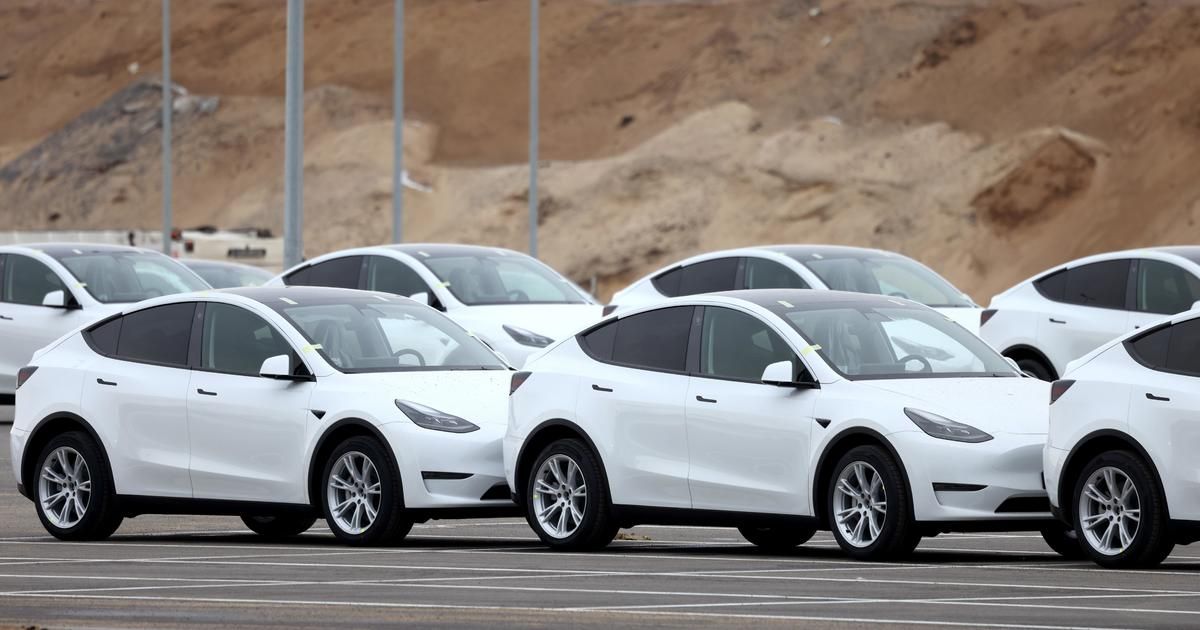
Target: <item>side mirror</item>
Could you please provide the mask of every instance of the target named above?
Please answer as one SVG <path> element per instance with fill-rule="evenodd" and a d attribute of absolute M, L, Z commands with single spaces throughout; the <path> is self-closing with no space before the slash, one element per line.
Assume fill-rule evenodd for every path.
<path fill-rule="evenodd" d="M 767 365 L 760 380 L 765 384 L 786 387 L 809 389 L 819 388 L 819 384 L 805 374 L 799 377 L 795 372 L 794 364 L 790 361 L 780 361 Z"/>
<path fill-rule="evenodd" d="M 310 376 L 297 374 L 294 374 L 291 369 L 291 356 L 284 354 L 268 357 L 263 362 L 259 371 L 260 376 L 271 379 L 295 381 L 312 380 Z"/>
<path fill-rule="evenodd" d="M 62 290 L 54 290 L 45 295 L 42 301 L 42 306 L 57 308 L 67 308 L 67 304 L 65 292 Z"/>
<path fill-rule="evenodd" d="M 431 301 L 429 292 L 425 291 L 414 293 L 407 297 L 423 304 L 430 305 Z"/>

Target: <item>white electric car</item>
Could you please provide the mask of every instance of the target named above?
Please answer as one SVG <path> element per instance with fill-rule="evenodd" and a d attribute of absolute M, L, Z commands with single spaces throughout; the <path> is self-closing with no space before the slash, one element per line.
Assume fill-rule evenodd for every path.
<path fill-rule="evenodd" d="M 195 293 L 144 301 L 100 322 L 67 335 L 40 351 L 19 374 L 15 423 L 11 432 L 12 463 L 20 492 L 32 500 L 45 529 L 62 540 L 101 539 L 114 532 L 124 517 L 146 513 L 233 514 L 263 536 L 286 537 L 306 531 L 320 514 L 338 538 L 352 544 L 375 544 L 404 538 L 413 522 L 427 519 L 517 513 L 503 476 L 501 449 L 510 371 L 499 357 L 443 315 L 409 299 L 385 294 L 322 288 L 253 288 Z"/>
<path fill-rule="evenodd" d="M 969 297 L 931 269 L 912 259 L 896 253 L 874 249 L 825 245 L 773 245 L 711 252 L 686 259 L 653 272 L 615 294 L 610 303 L 621 309 L 652 304 L 667 298 L 740 289 L 770 289 L 774 288 L 823 289 L 885 295 L 913 300 L 937 310 L 972 332 L 978 332 L 980 309 Z"/>
<path fill-rule="evenodd" d="M 274 275 L 270 272 L 258 267 L 226 261 L 199 259 L 181 259 L 181 263 L 193 271 L 214 288 L 232 288 L 260 286 L 271 280 Z"/>
<path fill-rule="evenodd" d="M 129 303 L 153 297 L 210 288 L 202 279 L 169 257 L 147 249 L 106 245 L 58 243 L 0 247 L 0 405 L 12 405 L 18 369 L 26 364 L 35 351 L 72 330 L 110 315 Z"/>
<path fill-rule="evenodd" d="M 267 285 L 301 285 L 367 289 L 411 297 L 438 309 L 483 340 L 515 366 L 521 366 L 528 356 L 600 319 L 604 307 L 596 304 L 592 297 L 553 269 L 531 257 L 509 249 L 466 245 L 436 244 L 403 244 L 343 250 L 318 257 L 286 271 Z"/>
<path fill-rule="evenodd" d="M 1190 310 L 1200 297 L 1200 247 L 1179 246 L 1114 252 L 1079 259 L 1041 273 L 995 296 L 981 316 L 981 336 L 1004 355 L 1017 361 L 1023 370 L 1045 380 L 1054 380 L 1062 374 L 1069 362 L 1113 339 L 1156 322 L 1164 316 Z"/>
<path fill-rule="evenodd" d="M 755 545 L 778 549 L 801 545 L 819 529 L 831 529 L 840 546 L 854 558 L 893 558 L 913 550 L 921 537 L 947 531 L 1040 529 L 1053 548 L 1069 554 L 1075 546 L 1062 525 L 1053 520 L 1041 478 L 1041 457 L 1046 435 L 1048 384 L 1022 375 L 983 341 L 929 308 L 908 300 L 844 292 L 756 289 L 682 298 L 615 316 L 552 347 L 514 375 L 509 428 L 504 440 L 505 473 L 535 532 L 553 549 L 585 549 L 606 546 L 619 527 L 645 523 L 686 523 L 735 526 Z M 974 364 L 955 372 L 940 372 L 926 356 L 906 351 L 893 337 L 897 326 L 923 326 L 936 349 L 974 356 Z"/>
<path fill-rule="evenodd" d="M 1150 567 L 1165 559 L 1175 545 L 1200 541 L 1200 461 L 1195 454 L 1200 432 L 1200 310 L 1191 310 L 1111 342 L 1069 365 L 1063 379 L 1053 383 L 1049 434 L 1044 456 L 1046 482 L 1053 509 L 1075 528 L 1086 552 L 1100 565 L 1115 568 Z"/>

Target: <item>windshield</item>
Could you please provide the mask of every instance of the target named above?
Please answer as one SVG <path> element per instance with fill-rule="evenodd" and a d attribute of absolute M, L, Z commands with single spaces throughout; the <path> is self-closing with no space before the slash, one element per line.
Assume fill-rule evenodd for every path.
<path fill-rule="evenodd" d="M 54 255 L 93 298 L 102 303 L 118 303 L 135 302 L 160 296 L 212 288 L 198 277 L 178 263 L 160 254 L 147 252 L 89 252 L 73 250 Z"/>
<path fill-rule="evenodd" d="M 570 281 L 533 259 L 515 254 L 488 253 L 476 255 L 457 254 L 441 256 L 418 252 L 417 256 L 458 300 L 466 305 L 482 305 L 528 303 L 556 303 L 585 304 L 589 302 Z"/>
<path fill-rule="evenodd" d="M 830 289 L 853 292 L 885 295 L 909 299 L 931 307 L 975 307 L 974 303 L 963 293 L 928 269 L 912 260 L 899 256 L 817 258 L 812 255 L 793 256 L 821 279 Z"/>
<path fill-rule="evenodd" d="M 454 370 L 507 369 L 506 365 L 479 341 L 445 317 L 425 306 L 393 302 L 394 298 L 372 296 L 367 299 L 346 299 L 308 304 L 285 298 L 268 304 L 291 322 L 329 363 L 345 373 L 420 370 Z"/>
<path fill-rule="evenodd" d="M 924 307 L 904 305 L 897 300 L 895 305 L 845 304 L 799 309 L 783 301 L 770 307 L 805 338 L 827 364 L 849 379 L 871 379 L 926 377 L 1019 376 L 1009 363 L 981 340 L 941 314 Z"/>
<path fill-rule="evenodd" d="M 256 268 L 230 265 L 196 264 L 188 264 L 189 268 L 200 276 L 214 288 L 230 288 L 260 286 L 272 278 L 272 274 L 264 270 Z"/>

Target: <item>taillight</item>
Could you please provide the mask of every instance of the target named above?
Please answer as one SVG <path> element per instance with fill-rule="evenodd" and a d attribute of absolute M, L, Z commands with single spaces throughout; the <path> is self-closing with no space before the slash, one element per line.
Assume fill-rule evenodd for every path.
<path fill-rule="evenodd" d="M 1074 380 L 1058 380 L 1053 382 L 1051 386 L 1050 403 L 1052 404 L 1055 402 L 1068 391 L 1075 382 Z"/>
<path fill-rule="evenodd" d="M 606 317 L 610 315 L 616 310 L 620 307 L 615 304 L 610 304 L 603 307 L 602 312 L 602 317 Z"/>
<path fill-rule="evenodd" d="M 513 373 L 510 384 L 510 396 L 531 376 L 530 372 L 521 371 Z"/>
<path fill-rule="evenodd" d="M 984 325 L 997 313 L 997 309 L 986 309 L 981 311 L 980 318 L 980 326 Z"/>
<path fill-rule="evenodd" d="M 35 373 L 38 368 L 35 366 L 27 366 L 19 369 L 17 374 L 16 387 L 18 389 Z"/>

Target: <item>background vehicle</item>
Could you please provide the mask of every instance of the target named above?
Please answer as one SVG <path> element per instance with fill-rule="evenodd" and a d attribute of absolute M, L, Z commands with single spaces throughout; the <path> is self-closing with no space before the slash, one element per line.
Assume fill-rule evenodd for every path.
<path fill-rule="evenodd" d="M 546 265 L 526 255 L 507 249 L 466 245 L 432 244 L 404 244 L 345 250 L 321 256 L 286 271 L 271 281 L 271 285 L 304 285 L 367 289 L 411 297 L 442 311 L 501 353 L 512 365 L 521 366 L 529 355 L 601 318 L 603 307 L 597 305 L 587 293 Z"/>
<path fill-rule="evenodd" d="M 1047 490 L 1058 514 L 1075 528 L 1086 552 L 1099 565 L 1115 568 L 1150 567 L 1162 561 L 1176 544 L 1189 544 L 1200 539 L 1200 466 L 1195 455 L 1196 438 L 1200 433 L 1200 310 L 1192 310 L 1128 334 L 1070 364 L 1064 378 L 1053 385 L 1049 435 L 1044 457 Z"/>
<path fill-rule="evenodd" d="M 929 268 L 912 259 L 893 252 L 864 248 L 824 245 L 773 245 L 712 252 L 688 258 L 647 275 L 614 295 L 611 303 L 621 308 L 650 304 L 666 298 L 739 289 L 769 289 L 773 288 L 824 289 L 886 295 L 913 300 L 936 309 L 972 332 L 978 332 L 979 307 L 965 294 Z"/>
<path fill-rule="evenodd" d="M 63 540 L 104 538 L 116 529 L 124 515 L 161 512 L 237 514 L 256 533 L 287 537 L 304 531 L 322 514 L 337 537 L 354 545 L 402 539 L 414 521 L 449 515 L 507 514 L 515 510 L 502 474 L 501 449 L 509 371 L 497 356 L 446 317 L 409 299 L 381 294 L 329 289 L 259 289 L 190 294 L 148 301 L 73 334 L 39 353 L 22 372 L 11 442 L 13 467 L 22 493 L 33 500 L 46 530 Z M 442 350 L 437 356 L 415 348 L 431 342 Z"/>
<path fill-rule="evenodd" d="M 769 548 L 788 548 L 803 543 L 818 529 L 831 529 L 840 546 L 854 558 L 879 559 L 904 555 L 925 535 L 968 529 L 1039 529 L 1056 550 L 1071 554 L 1073 544 L 1051 517 L 1040 474 L 1048 384 L 1020 376 L 1010 364 L 978 338 L 925 306 L 897 298 L 828 291 L 754 290 L 681 298 L 611 318 L 553 347 L 514 377 L 509 430 L 504 439 L 505 473 L 538 536 L 553 548 L 598 548 L 610 542 L 618 526 L 661 522 L 735 525 L 750 542 Z M 895 341 L 898 324 L 925 327 L 940 349 L 974 356 L 974 365 L 949 373 Z"/>
<path fill-rule="evenodd" d="M 150 250 L 121 246 L 63 243 L 0 247 L 0 404 L 12 405 L 17 371 L 28 362 L 35 351 L 70 331 L 120 310 L 123 304 L 158 296 L 210 288 L 201 278 L 172 259 Z"/>
<path fill-rule="evenodd" d="M 201 276 L 206 282 L 215 288 L 231 288 L 259 286 L 267 282 L 273 277 L 272 273 L 260 268 L 238 263 L 192 259 L 182 259 L 182 263 L 194 272 Z"/>
<path fill-rule="evenodd" d="M 981 316 L 981 336 L 1004 355 L 1016 360 L 1023 370 L 1045 380 L 1053 380 L 1063 373 L 1068 363 L 1118 336 L 1154 323 L 1164 316 L 1189 310 L 1200 297 L 1200 247 L 1181 246 L 1113 252 L 1079 259 L 1041 273 L 994 297 Z"/>

